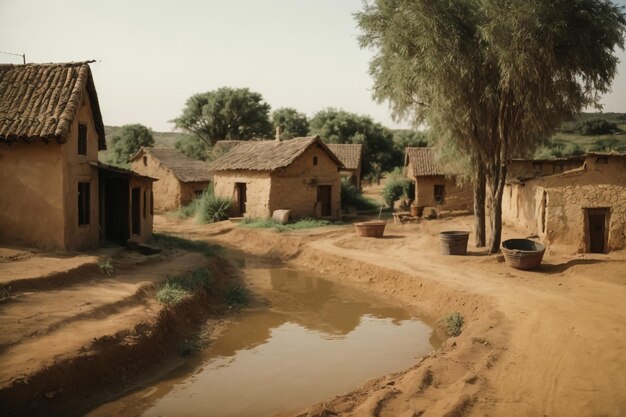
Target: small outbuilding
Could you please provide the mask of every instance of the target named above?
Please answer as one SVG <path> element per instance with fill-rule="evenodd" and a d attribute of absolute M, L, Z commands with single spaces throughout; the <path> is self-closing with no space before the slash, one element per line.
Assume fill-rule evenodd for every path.
<path fill-rule="evenodd" d="M 128 240 L 144 242 L 150 238 L 152 231 L 152 209 L 148 206 L 151 199 L 153 179 L 98 163 L 98 151 L 106 148 L 104 128 L 93 78 L 88 62 L 58 64 L 0 65 L 0 185 L 0 241 L 7 243 L 48 248 L 73 249 L 92 248 L 107 240 L 124 243 Z"/>
<path fill-rule="evenodd" d="M 342 163 L 344 167 L 340 172 L 342 176 L 347 177 L 349 182 L 360 190 L 361 188 L 362 153 L 362 144 L 326 144 L 329 148 L 338 158 Z"/>
<path fill-rule="evenodd" d="M 290 210 L 293 218 L 311 217 L 318 218 L 335 218 L 340 216 L 341 210 L 340 198 L 341 182 L 340 170 L 344 168 L 337 156 L 316 136 L 285 140 L 251 141 L 239 144 L 211 164 L 213 175 L 215 194 L 233 200 L 233 215 L 260 218 L 270 217 L 275 210 L 282 209 Z"/>
<path fill-rule="evenodd" d="M 522 227 L 530 234 L 537 235 L 543 243 L 562 247 L 567 251 L 601 253 L 624 248 L 626 244 L 626 154 L 606 154 L 592 153 L 582 157 L 582 163 L 579 167 L 550 175 L 537 175 L 531 178 L 510 177 L 503 193 L 503 220 L 507 223 Z"/>
<path fill-rule="evenodd" d="M 212 179 L 212 174 L 209 168 L 208 163 L 188 157 L 176 149 L 163 149 L 143 147 L 130 159 L 133 171 L 150 177 L 157 178 L 158 182 L 154 184 L 154 210 L 160 211 L 176 210 L 189 203 L 207 189 Z"/>
<path fill-rule="evenodd" d="M 405 153 L 405 162 L 406 176 L 415 183 L 415 199 L 414 204 L 420 207 L 433 207 L 438 211 L 473 210 L 473 192 L 470 186 L 459 186 L 453 173 L 443 167 L 436 161 L 434 149 L 425 147 L 407 147 Z"/>

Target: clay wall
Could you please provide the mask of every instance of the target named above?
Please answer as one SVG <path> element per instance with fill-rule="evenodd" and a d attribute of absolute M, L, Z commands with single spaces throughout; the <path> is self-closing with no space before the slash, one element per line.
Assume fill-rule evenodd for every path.
<path fill-rule="evenodd" d="M 132 162 L 131 169 L 139 174 L 159 179 L 153 185 L 155 212 L 162 212 L 179 209 L 183 205 L 182 200 L 182 196 L 181 183 L 169 169 L 162 165 L 160 161 L 156 160 L 152 155 L 147 153 Z M 143 158 L 146 157 L 146 163 L 144 166 Z"/>
<path fill-rule="evenodd" d="M 470 184 L 459 186 L 454 179 L 443 176 L 421 176 L 411 178 L 415 183 L 415 205 L 423 207 L 436 207 L 443 211 L 462 210 L 473 211 L 473 191 Z M 435 185 L 443 185 L 445 189 L 445 194 L 444 203 L 440 205 L 435 200 Z"/>
<path fill-rule="evenodd" d="M 153 216 L 150 209 L 151 197 L 151 193 L 153 193 L 152 184 L 153 184 L 152 180 L 133 176 L 131 176 L 129 182 L 129 202 L 132 202 L 132 188 L 140 188 L 140 234 L 132 234 L 132 223 L 133 219 L 132 212 L 132 203 L 129 204 L 130 231 L 131 231 L 129 240 L 138 243 L 144 243 L 151 239 L 153 228 Z"/>
<path fill-rule="evenodd" d="M 271 216 L 269 204 L 270 198 L 271 179 L 269 172 L 259 171 L 219 171 L 214 173 L 214 191 L 216 195 L 231 199 L 233 202 L 231 211 L 233 216 L 241 216 L 237 209 L 238 205 L 237 197 L 235 187 L 235 183 L 245 183 L 247 187 L 247 211 L 244 217 L 259 218 L 265 218 Z"/>

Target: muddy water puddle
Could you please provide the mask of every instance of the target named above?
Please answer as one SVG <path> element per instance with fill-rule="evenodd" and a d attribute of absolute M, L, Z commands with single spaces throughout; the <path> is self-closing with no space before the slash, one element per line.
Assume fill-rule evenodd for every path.
<path fill-rule="evenodd" d="M 246 284 L 255 296 L 252 305 L 238 313 L 211 341 L 209 345 L 184 365 L 154 384 L 94 410 L 89 416 L 188 416 L 245 417 L 266 416 L 307 406 L 359 387 L 372 378 L 406 369 L 438 345 L 431 328 L 408 312 L 370 295 L 326 279 L 321 274 L 289 268 L 279 263 L 233 253 L 228 254 L 242 269 Z"/>

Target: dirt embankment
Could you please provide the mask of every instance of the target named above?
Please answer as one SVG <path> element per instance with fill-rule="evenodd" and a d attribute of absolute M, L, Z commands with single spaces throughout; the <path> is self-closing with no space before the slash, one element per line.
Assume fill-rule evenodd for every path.
<path fill-rule="evenodd" d="M 270 231 L 241 229 L 227 223 L 202 227 L 159 218 L 158 227 L 187 237 L 218 242 L 253 254 L 281 258 L 297 265 L 327 273 L 328 277 L 394 299 L 427 318 L 441 330 L 441 318 L 454 311 L 460 312 L 465 319 L 462 335 L 448 339 L 441 347 L 407 371 L 374 380 L 357 390 L 334 398 L 292 415 L 305 416 L 492 416 L 626 416 L 626 360 L 622 354 L 626 349 L 626 312 L 623 308 L 626 298 L 626 256 L 623 252 L 606 255 L 564 255 L 549 252 L 540 271 L 518 271 L 507 268 L 496 256 L 484 256 L 481 250 L 471 247 L 466 257 L 446 257 L 439 254 L 437 235 L 441 230 L 470 230 L 471 218 L 463 217 L 409 225 L 389 225 L 384 239 L 359 239 L 349 227 L 330 228 L 307 232 L 274 233 Z M 518 230 L 506 229 L 505 238 L 518 235 Z"/>
<path fill-rule="evenodd" d="M 177 353 L 196 337 L 208 318 L 221 316 L 226 308 L 222 292 L 231 285 L 235 274 L 232 266 L 218 256 L 209 257 L 180 250 L 166 250 L 162 254 L 148 257 L 126 253 L 117 253 L 113 262 L 115 272 L 108 277 L 89 259 L 82 265 L 75 265 L 68 271 L 55 271 L 38 276 L 31 273 L 31 280 L 21 276 L 12 282 L 11 298 L 0 303 L 0 360 L 3 365 L 0 371 L 0 416 L 28 415 L 32 416 L 79 415 L 89 407 L 121 394 L 181 363 L 182 359 Z M 212 278 L 210 291 L 199 290 L 175 306 L 165 307 L 154 300 L 157 285 L 171 277 L 186 274 L 199 268 L 207 268 Z M 27 269 L 32 265 L 24 264 L 21 269 Z M 11 265 L 16 271 L 20 265 Z"/>

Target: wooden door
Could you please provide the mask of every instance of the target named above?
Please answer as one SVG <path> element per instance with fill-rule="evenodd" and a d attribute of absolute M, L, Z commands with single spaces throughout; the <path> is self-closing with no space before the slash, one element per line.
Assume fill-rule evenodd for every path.
<path fill-rule="evenodd" d="M 332 207 L 331 203 L 332 187 L 329 185 L 319 185 L 317 195 L 318 204 L 320 204 L 321 210 L 321 216 L 324 217 L 332 216 Z"/>
<path fill-rule="evenodd" d="M 243 216 L 246 212 L 247 192 L 247 187 L 246 183 L 236 183 L 236 188 L 238 207 L 239 212 L 239 216 Z"/>
<path fill-rule="evenodd" d="M 589 240 L 589 249 L 591 253 L 604 253 L 606 249 L 605 239 L 606 233 L 606 229 L 607 209 L 589 209 L 588 212 Z"/>

